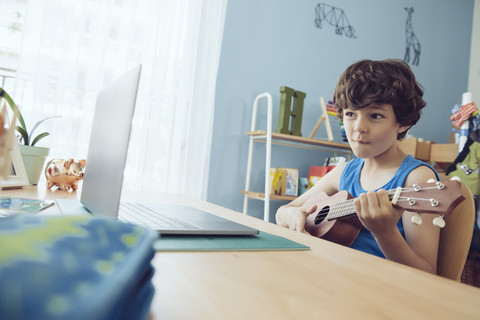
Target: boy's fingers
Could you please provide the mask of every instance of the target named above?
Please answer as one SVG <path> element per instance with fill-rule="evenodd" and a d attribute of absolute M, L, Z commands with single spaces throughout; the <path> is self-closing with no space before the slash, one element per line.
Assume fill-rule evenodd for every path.
<path fill-rule="evenodd" d="M 303 211 L 309 215 L 310 214 L 314 212 L 315 212 L 316 208 L 317 210 L 317 205 L 313 204 L 315 205 L 312 205 L 308 207 L 306 207 Z"/>

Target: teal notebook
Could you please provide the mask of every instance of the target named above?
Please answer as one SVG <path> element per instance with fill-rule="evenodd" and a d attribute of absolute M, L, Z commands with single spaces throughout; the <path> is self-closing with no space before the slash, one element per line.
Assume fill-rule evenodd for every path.
<path fill-rule="evenodd" d="M 290 240 L 288 239 L 260 231 L 258 235 L 254 236 L 203 236 L 197 235 L 193 236 L 177 235 L 164 235 L 154 242 L 153 248 L 158 251 L 246 251 L 297 250 L 308 250 L 309 247 Z"/>

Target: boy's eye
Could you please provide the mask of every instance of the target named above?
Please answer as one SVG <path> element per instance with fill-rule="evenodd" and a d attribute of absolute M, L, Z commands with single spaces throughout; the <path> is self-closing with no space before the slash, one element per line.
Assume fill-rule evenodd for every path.
<path fill-rule="evenodd" d="M 372 118 L 377 119 L 381 119 L 384 117 L 380 114 L 372 114 Z"/>
<path fill-rule="evenodd" d="M 345 117 L 353 117 L 354 115 L 354 113 L 353 112 L 345 111 L 344 114 Z"/>

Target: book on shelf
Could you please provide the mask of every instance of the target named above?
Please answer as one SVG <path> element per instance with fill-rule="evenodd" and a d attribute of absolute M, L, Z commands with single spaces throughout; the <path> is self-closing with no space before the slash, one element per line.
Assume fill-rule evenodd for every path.
<path fill-rule="evenodd" d="M 287 168 L 279 167 L 277 168 L 271 168 L 270 172 L 271 190 L 270 195 L 277 195 L 298 196 L 298 169 L 294 168 Z"/>

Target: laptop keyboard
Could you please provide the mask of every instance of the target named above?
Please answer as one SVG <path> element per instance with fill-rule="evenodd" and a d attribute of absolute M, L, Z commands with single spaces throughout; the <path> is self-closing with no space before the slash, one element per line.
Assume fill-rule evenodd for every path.
<path fill-rule="evenodd" d="M 192 230 L 199 229 L 198 227 L 180 219 L 162 213 L 157 210 L 153 210 L 150 208 L 141 204 L 128 202 L 126 203 L 120 203 L 119 214 L 118 219 L 123 222 L 132 223 L 156 230 L 169 229 L 183 229 Z"/>

